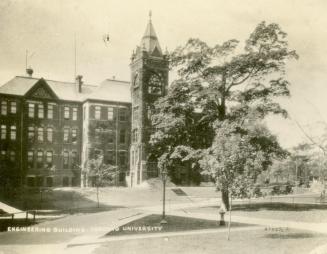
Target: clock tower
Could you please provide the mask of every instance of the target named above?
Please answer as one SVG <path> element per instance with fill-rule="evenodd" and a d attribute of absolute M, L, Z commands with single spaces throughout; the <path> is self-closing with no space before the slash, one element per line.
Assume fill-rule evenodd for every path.
<path fill-rule="evenodd" d="M 149 143 L 150 137 L 153 132 L 151 125 L 151 114 L 154 108 L 155 102 L 158 98 L 167 95 L 168 79 L 168 74 L 169 70 L 167 54 L 163 54 L 151 20 L 151 12 L 150 18 L 140 44 L 133 53 L 131 59 L 131 87 L 132 109 L 132 123 L 130 157 L 130 185 L 134 186 L 149 178 L 158 176 L 157 164 L 156 160 L 152 158 L 151 151 L 149 151 Z"/>

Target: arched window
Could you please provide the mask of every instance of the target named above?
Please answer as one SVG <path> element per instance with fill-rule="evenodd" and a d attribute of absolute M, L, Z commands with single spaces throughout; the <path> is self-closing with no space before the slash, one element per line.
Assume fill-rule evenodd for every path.
<path fill-rule="evenodd" d="M 161 77 L 157 74 L 152 74 L 149 79 L 148 84 L 148 92 L 149 94 L 160 95 L 162 94 L 162 81 Z"/>
<path fill-rule="evenodd" d="M 137 72 L 134 77 L 133 84 L 134 87 L 138 87 L 139 85 L 139 76 Z"/>

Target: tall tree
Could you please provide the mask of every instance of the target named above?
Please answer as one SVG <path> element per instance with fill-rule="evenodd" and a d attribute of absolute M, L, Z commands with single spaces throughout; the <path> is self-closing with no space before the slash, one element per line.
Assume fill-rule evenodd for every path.
<path fill-rule="evenodd" d="M 280 114 L 286 117 L 287 113 L 274 98 L 281 96 L 289 96 L 289 83 L 285 78 L 285 68 L 288 59 L 298 58 L 296 51 L 288 49 L 287 35 L 276 23 L 268 24 L 260 22 L 244 43 L 244 48 L 241 50 L 239 41 L 233 39 L 212 47 L 199 39 L 191 39 L 183 46 L 177 48 L 171 55 L 171 66 L 177 70 L 179 77 L 172 85 L 172 92 L 167 94 L 170 99 L 165 98 L 157 103 L 157 113 L 154 117 L 154 126 L 157 130 L 153 137 L 162 136 L 158 139 L 153 139 L 153 144 L 164 147 L 166 152 L 173 154 L 182 147 L 184 154 L 179 152 L 177 156 L 184 156 L 184 158 L 190 158 L 188 151 L 199 149 L 192 142 L 197 143 L 198 136 L 209 136 L 205 133 L 214 133 L 218 125 L 213 125 L 217 120 L 221 122 L 228 120 L 232 122 L 239 118 L 252 117 L 262 119 L 269 113 Z M 189 112 L 200 112 L 198 118 L 191 118 L 196 121 L 191 124 L 186 124 L 187 115 L 183 115 L 185 110 Z M 184 139 L 177 140 L 175 134 L 176 129 L 181 133 L 190 137 L 191 141 Z M 223 203 L 228 207 L 228 190 L 222 190 Z M 192 133 L 193 126 L 203 126 L 202 132 Z M 174 145 L 170 145 L 170 140 L 167 135 L 175 141 Z M 211 145 L 210 141 L 201 144 L 208 147 Z M 180 91 L 179 95 L 174 96 L 174 91 Z M 249 114 L 249 110 L 256 113 L 253 115 Z M 158 154 L 163 154 L 163 149 Z"/>

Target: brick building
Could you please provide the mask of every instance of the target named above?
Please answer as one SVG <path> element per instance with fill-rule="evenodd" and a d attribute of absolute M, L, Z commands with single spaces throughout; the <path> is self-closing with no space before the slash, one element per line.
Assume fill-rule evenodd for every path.
<path fill-rule="evenodd" d="M 91 85 L 83 84 L 82 77 L 78 76 L 75 82 L 62 82 L 32 77 L 33 70 L 27 69 L 28 76 L 17 76 L 0 87 L 0 180 L 2 184 L 15 185 L 20 184 L 32 187 L 41 186 L 47 187 L 58 186 L 89 186 L 94 184 L 94 177 L 85 167 L 87 161 L 94 157 L 97 152 L 102 151 L 104 163 L 117 166 L 116 185 L 134 185 L 139 184 L 145 179 L 157 175 L 156 164 L 151 158 L 151 154 L 147 147 L 151 131 L 149 118 L 155 101 L 158 97 L 166 95 L 168 82 L 168 60 L 162 51 L 150 19 L 140 45 L 136 49 L 131 58 L 131 73 L 132 83 L 111 79 L 107 79 L 98 85 Z"/>

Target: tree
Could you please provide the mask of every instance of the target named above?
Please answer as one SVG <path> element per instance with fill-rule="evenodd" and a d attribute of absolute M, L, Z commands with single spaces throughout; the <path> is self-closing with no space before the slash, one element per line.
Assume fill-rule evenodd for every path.
<path fill-rule="evenodd" d="M 97 202 L 97 206 L 99 209 L 99 187 L 101 187 L 112 184 L 117 176 L 117 168 L 118 167 L 107 164 L 105 164 L 103 158 L 104 158 L 103 154 L 100 149 L 99 151 L 98 149 L 99 153 L 95 155 L 95 158 L 87 160 L 86 163 L 86 168 L 88 172 L 88 175 L 92 177 L 96 181 L 92 184 L 94 184 L 96 188 Z"/>
<path fill-rule="evenodd" d="M 216 135 L 211 147 L 202 152 L 202 157 L 199 162 L 204 171 L 203 173 L 211 175 L 215 180 L 217 188 L 224 193 L 224 191 L 229 193 L 229 207 L 221 207 L 222 209 L 230 211 L 229 229 L 228 238 L 229 240 L 232 205 L 232 198 L 249 198 L 255 195 L 255 184 L 258 176 L 271 165 L 274 158 L 281 158 L 287 154 L 279 145 L 275 136 L 273 136 L 265 126 L 256 122 L 245 122 L 225 120 L 216 122 Z"/>
<path fill-rule="evenodd" d="M 275 158 L 282 158 L 288 153 L 282 149 L 278 143 L 277 138 L 263 125 L 257 122 L 248 123 L 234 122 L 227 120 L 222 122 L 216 121 L 216 135 L 214 140 L 212 146 L 207 149 L 202 151 L 202 157 L 199 162 L 201 166 L 204 170 L 203 174 L 210 174 L 215 180 L 218 189 L 222 191 L 228 191 L 231 199 L 233 197 L 243 198 L 250 197 L 255 183 L 259 175 L 269 167 Z"/>
<path fill-rule="evenodd" d="M 197 101 L 193 100 L 194 89 L 186 82 L 175 81 L 169 88 L 167 96 L 159 99 L 156 103 L 155 112 L 152 116 L 152 125 L 156 131 L 151 137 L 150 141 L 151 147 L 150 152 L 160 161 L 165 159 L 170 177 L 174 183 L 178 183 L 174 176 L 177 169 L 183 166 L 191 170 L 189 180 L 195 182 L 199 181 L 200 171 L 196 158 L 191 157 L 185 158 L 194 150 L 206 148 L 210 145 L 214 136 L 213 129 L 209 128 L 210 121 L 205 120 L 205 113 L 197 111 L 198 105 Z"/>
<path fill-rule="evenodd" d="M 245 42 L 243 51 L 239 47 L 239 41 L 233 39 L 211 47 L 199 39 L 189 39 L 185 46 L 179 47 L 171 54 L 171 66 L 177 70 L 180 78 L 174 82 L 168 97 L 159 101 L 156 107 L 157 113 L 154 117 L 154 126 L 157 130 L 153 137 L 153 144 L 159 147 L 158 155 L 167 152 L 171 155 L 182 146 L 184 153 L 177 154 L 186 158 L 191 158 L 189 151 L 193 154 L 193 149 L 204 149 L 210 147 L 212 141 L 209 134 L 209 141 L 196 145 L 198 137 L 207 133 L 211 134 L 216 132 L 215 128 L 221 126 L 214 124 L 217 120 L 221 122 L 226 121 L 232 122 L 245 117 L 252 117 L 248 112 L 255 112 L 255 117 L 262 119 L 270 113 L 282 115 L 286 117 L 287 113 L 274 98 L 289 95 L 289 82 L 284 78 L 287 59 L 298 58 L 296 51 L 288 49 L 287 34 L 276 24 L 267 24 L 261 21 Z M 222 201 L 228 208 L 228 190 L 222 190 Z M 198 118 L 188 117 L 190 113 L 200 112 Z M 199 130 L 198 126 L 204 127 L 194 136 L 194 130 Z M 181 133 L 180 139 L 172 136 Z M 180 90 L 178 94 L 173 93 Z M 187 136 L 189 139 L 182 138 Z"/>

